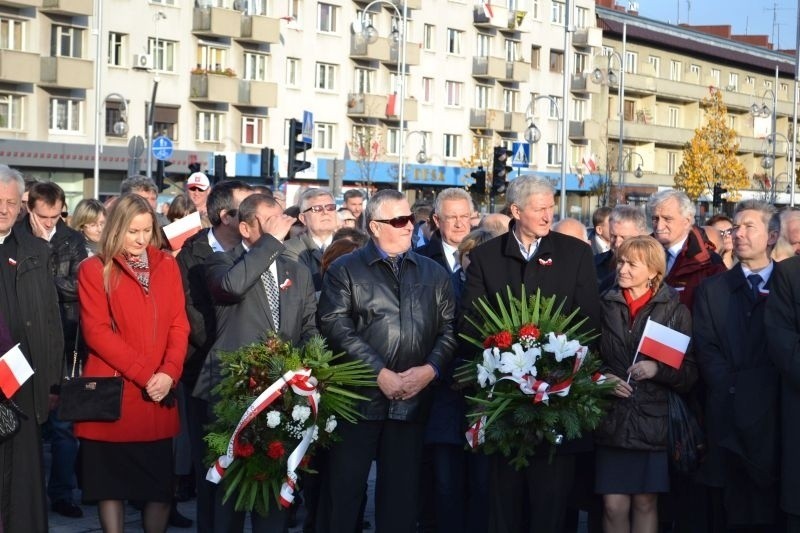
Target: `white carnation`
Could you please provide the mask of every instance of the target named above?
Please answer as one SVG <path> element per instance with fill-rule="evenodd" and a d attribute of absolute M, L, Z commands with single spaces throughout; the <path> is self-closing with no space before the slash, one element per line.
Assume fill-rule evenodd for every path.
<path fill-rule="evenodd" d="M 267 413 L 267 424 L 269 428 L 273 428 L 277 427 L 280 423 L 280 416 L 281 418 L 280 412 L 273 410 Z"/>
<path fill-rule="evenodd" d="M 292 416 L 293 420 L 300 422 L 305 422 L 309 417 L 311 413 L 311 409 L 307 406 L 295 405 L 292 411 Z"/>
<path fill-rule="evenodd" d="M 324 428 L 327 433 L 332 433 L 335 429 L 336 428 L 338 423 L 335 417 L 336 416 L 331 415 L 327 420 Z"/>

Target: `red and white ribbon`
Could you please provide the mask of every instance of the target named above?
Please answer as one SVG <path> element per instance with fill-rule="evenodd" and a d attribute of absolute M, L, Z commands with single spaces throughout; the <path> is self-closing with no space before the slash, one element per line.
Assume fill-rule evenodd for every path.
<path fill-rule="evenodd" d="M 469 446 L 473 449 L 485 442 L 485 426 L 487 419 L 486 415 L 479 418 L 473 425 L 469 427 L 465 434 Z"/>

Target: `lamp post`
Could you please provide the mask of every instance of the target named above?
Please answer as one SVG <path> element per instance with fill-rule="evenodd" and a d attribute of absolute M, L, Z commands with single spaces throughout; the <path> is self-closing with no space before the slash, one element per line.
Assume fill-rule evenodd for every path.
<path fill-rule="evenodd" d="M 105 115 L 106 103 L 113 97 L 121 103 L 120 119 L 113 124 L 113 134 L 121 136 L 127 136 L 128 130 L 128 110 L 126 98 L 118 93 L 109 93 L 103 101 L 103 105 L 98 108 L 97 118 L 96 123 L 94 169 L 94 185 L 93 198 L 99 199 L 99 183 L 100 179 L 99 174 L 100 169 L 99 156 L 102 152 L 102 143 L 100 142 L 101 116 Z"/>
<path fill-rule="evenodd" d="M 776 137 L 781 137 L 788 146 L 789 142 L 788 138 L 782 134 L 774 131 L 764 138 L 768 146 L 771 146 L 771 156 L 765 149 L 765 154 L 762 159 L 761 166 L 766 170 L 770 170 L 771 174 L 769 202 L 774 204 L 776 200 L 776 176 L 775 171 L 777 151 L 776 149 L 777 143 Z"/>
<path fill-rule="evenodd" d="M 563 132 L 566 125 L 564 119 L 563 113 L 560 109 L 557 99 L 548 95 L 540 95 L 531 99 L 525 111 L 526 119 L 528 125 L 523 134 L 524 140 L 530 144 L 537 144 L 541 138 L 541 131 L 534 122 L 534 111 L 535 103 L 540 100 L 548 100 L 556 111 L 556 115 Z M 560 210 L 561 218 L 566 218 L 566 193 L 565 189 L 566 179 L 566 159 L 562 150 L 561 156 L 560 175 L 561 190 L 560 205 Z"/>
<path fill-rule="evenodd" d="M 634 176 L 638 179 L 642 178 L 644 173 L 642 168 L 644 165 L 644 161 L 642 155 L 630 149 L 623 159 L 622 164 L 623 168 L 632 156 L 637 156 L 639 159 L 639 163 L 637 167 L 634 172 Z"/>
<path fill-rule="evenodd" d="M 417 154 L 416 159 L 419 164 L 425 164 L 428 160 L 426 145 L 426 133 L 420 130 L 409 131 L 406 137 L 406 141 L 413 135 L 419 135 L 421 138 L 421 147 Z"/>
<path fill-rule="evenodd" d="M 164 12 L 158 11 L 153 16 L 155 29 L 154 58 L 154 67 L 155 73 L 153 81 L 153 88 L 147 122 L 147 152 L 146 157 L 147 163 L 146 176 L 152 180 L 152 150 L 155 107 L 157 90 L 160 79 L 158 74 L 159 66 L 155 60 L 156 56 L 160 53 L 159 46 L 159 35 L 158 31 L 159 21 L 167 18 Z"/>
<path fill-rule="evenodd" d="M 399 169 L 397 190 L 402 192 L 405 169 L 405 158 L 404 154 L 405 142 L 404 130 L 405 126 L 405 85 L 407 42 L 406 36 L 407 26 L 407 6 L 404 0 L 402 4 L 402 12 L 391 0 L 372 0 L 363 10 L 357 22 L 357 32 L 361 33 L 368 43 L 373 44 L 377 39 L 377 32 L 372 24 L 366 24 L 365 16 L 374 5 L 383 4 L 391 7 L 400 20 L 400 29 L 393 29 L 392 34 L 399 47 L 400 57 L 398 63 L 397 87 L 395 93 L 400 100 L 399 109 L 399 150 L 398 165 Z"/>

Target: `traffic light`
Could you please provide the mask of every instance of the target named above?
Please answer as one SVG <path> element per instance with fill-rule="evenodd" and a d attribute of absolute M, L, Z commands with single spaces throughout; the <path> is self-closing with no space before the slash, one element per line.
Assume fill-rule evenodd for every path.
<path fill-rule="evenodd" d="M 713 198 L 712 202 L 715 207 L 722 205 L 723 201 L 727 196 L 728 189 L 721 187 L 720 183 L 715 183 L 713 189 Z"/>
<path fill-rule="evenodd" d="M 486 172 L 482 167 L 478 167 L 478 169 L 469 175 L 474 179 L 474 183 L 469 186 L 469 191 L 473 193 L 480 194 L 485 194 L 486 190 Z"/>
<path fill-rule="evenodd" d="M 165 171 L 166 167 L 173 165 L 173 161 L 157 160 L 155 181 L 159 191 L 160 192 L 168 188 L 170 186 L 165 184 Z"/>
<path fill-rule="evenodd" d="M 287 166 L 287 176 L 289 180 L 294 179 L 296 173 L 309 168 L 312 165 L 306 161 L 306 156 L 305 152 L 313 147 L 311 143 L 306 143 L 299 139 L 303 132 L 303 122 L 292 118 L 290 121 L 289 144 Z M 302 153 L 303 155 L 303 160 L 297 160 L 297 156 Z"/>
<path fill-rule="evenodd" d="M 268 183 L 272 180 L 275 174 L 274 161 L 274 152 L 271 148 L 265 147 L 261 149 L 260 173 L 261 177 Z"/>
<path fill-rule="evenodd" d="M 503 193 L 506 188 L 506 183 L 508 175 L 512 167 L 507 165 L 511 152 L 511 151 L 503 147 L 499 146 L 494 148 L 492 175 L 491 194 L 494 195 Z"/>
<path fill-rule="evenodd" d="M 218 183 L 226 179 L 226 173 L 225 169 L 226 165 L 226 155 L 214 155 L 214 183 Z"/>

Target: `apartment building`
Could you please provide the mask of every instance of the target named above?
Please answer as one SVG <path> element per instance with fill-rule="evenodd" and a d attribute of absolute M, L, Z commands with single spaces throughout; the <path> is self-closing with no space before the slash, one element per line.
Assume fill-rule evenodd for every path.
<path fill-rule="evenodd" d="M 560 163 L 560 117 L 567 111 L 570 143 L 568 183 L 578 205 L 588 189 L 574 164 L 582 159 L 591 137 L 593 98 L 601 89 L 588 81 L 586 64 L 599 52 L 600 38 L 592 0 L 573 1 L 569 50 L 564 51 L 565 2 L 549 0 L 381 0 L 374 2 L 351 0 L 0 0 L 0 159 L 31 174 L 60 182 L 73 202 L 92 191 L 96 165 L 101 195 L 115 193 L 123 176 L 145 168 L 150 103 L 157 83 L 152 117 L 154 136 L 166 136 L 175 143 L 167 173 L 185 174 L 193 161 L 213 173 L 214 155 L 226 155 L 226 175 L 256 179 L 261 173 L 261 147 L 274 148 L 278 173 L 286 175 L 289 120 L 313 112 L 313 149 L 307 154 L 312 167 L 296 176 L 298 181 L 323 184 L 331 182 L 397 184 L 401 156 L 405 161 L 404 184 L 408 190 L 467 185 L 475 165 L 490 166 L 491 147 L 520 141 L 530 120 L 541 130 L 542 140 L 533 147 L 529 170 L 557 177 Z M 565 64 L 570 64 L 570 101 L 564 106 L 560 95 Z M 367 40 L 360 30 L 372 25 L 376 36 Z"/>
<path fill-rule="evenodd" d="M 764 189 L 771 186 L 772 171 L 762 168 L 762 160 L 775 150 L 775 185 L 778 203 L 788 204 L 789 166 L 793 96 L 794 57 L 771 49 L 765 36 L 731 36 L 730 26 L 688 27 L 672 25 L 640 17 L 635 11 L 596 6 L 598 24 L 603 34 L 602 56 L 597 58 L 594 68 L 598 68 L 607 82 L 609 68 L 617 75 L 617 84 L 603 84 L 601 98 L 596 99 L 592 114 L 599 127 L 600 135 L 591 141 L 592 149 L 616 186 L 622 185 L 621 198 L 634 203 L 644 202 L 649 194 L 661 188 L 673 187 L 673 176 L 681 164 L 683 147 L 694 135 L 694 129 L 705 123 L 705 113 L 701 104 L 711 89 L 720 90 L 728 110 L 729 124 L 739 135 L 739 157 L 752 177 L 751 190 L 742 192 L 744 197 L 764 197 Z M 623 173 L 618 172 L 620 132 L 622 132 Z M 644 174 L 639 179 L 634 173 L 640 165 Z M 624 81 L 620 73 L 621 63 L 624 68 Z M 623 94 L 620 118 L 620 93 Z M 754 106 L 759 109 L 758 115 L 752 112 Z M 710 193 L 701 200 L 710 201 Z"/>

